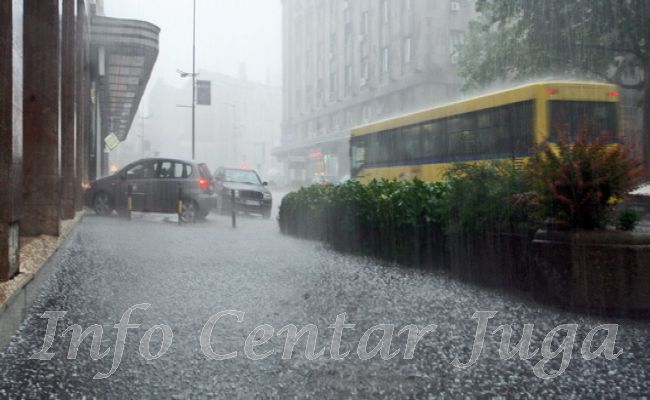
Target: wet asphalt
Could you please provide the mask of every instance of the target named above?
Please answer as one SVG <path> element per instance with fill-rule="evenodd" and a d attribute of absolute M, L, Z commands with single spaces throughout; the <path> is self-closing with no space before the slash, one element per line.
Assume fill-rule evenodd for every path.
<path fill-rule="evenodd" d="M 318 243 L 281 236 L 275 221 L 241 217 L 235 231 L 226 217 L 210 216 L 206 223 L 178 227 L 170 216 L 137 214 L 132 221 L 88 215 L 51 261 L 53 272 L 16 335 L 0 357 L 0 398 L 16 399 L 67 398 L 145 399 L 262 398 L 625 398 L 649 396 L 650 322 L 584 316 L 541 306 L 524 298 L 459 282 L 440 272 L 400 268 L 364 258 L 334 253 Z M 566 372 L 550 380 L 537 377 L 533 368 L 543 358 L 539 350 L 547 333 L 560 324 L 578 324 L 576 340 Z M 615 352 L 622 352 L 616 360 L 583 360 L 579 348 L 590 329 L 601 324 L 619 324 Z M 357 351 L 365 331 L 378 324 L 392 324 L 395 328 L 390 350 L 401 352 L 386 361 L 379 355 L 363 361 Z M 513 326 L 513 344 L 521 337 L 524 324 L 534 324 L 530 350 L 539 352 L 527 360 L 517 355 L 506 361 L 499 356 L 500 333 L 491 333 L 503 323 Z M 144 359 L 140 345 L 146 331 L 157 325 L 167 325 L 174 336 L 166 351 L 159 359 Z M 466 364 L 472 351 L 478 321 L 471 318 L 476 311 L 493 311 L 497 314 L 489 322 L 483 351 L 477 363 L 463 370 L 452 366 L 455 358 Z M 323 357 L 309 357 L 305 337 L 297 343 L 291 357 L 283 358 L 287 325 L 294 324 L 298 330 L 311 324 L 318 332 L 314 352 L 324 349 Z M 108 350 L 103 359 L 91 356 L 91 336 L 82 341 L 76 356 L 69 354 L 72 333 L 63 331 L 76 323 L 84 330 L 97 323 L 103 332 L 98 354 Z M 129 322 L 140 326 L 127 330 L 122 359 L 114 373 L 106 379 L 92 379 L 111 370 L 116 347 L 117 324 L 128 308 L 149 303 L 148 309 L 134 309 Z M 58 324 L 48 360 L 29 359 L 43 347 L 47 321 L 42 315 L 47 311 L 66 311 Z M 433 323 L 438 326 L 415 346 L 412 360 L 404 358 L 407 334 L 398 335 L 399 330 L 412 324 L 422 328 Z M 251 331 L 262 323 L 274 335 L 253 350 L 257 355 L 269 352 L 264 360 L 252 360 L 245 352 L 245 341 Z M 349 328 L 343 330 L 340 354 L 350 351 L 346 358 L 335 360 L 331 346 L 336 318 L 344 313 Z M 233 313 L 215 323 L 207 349 L 201 343 L 201 334 L 211 317 L 226 310 L 238 311 L 243 318 L 239 323 Z M 147 350 L 154 356 L 162 346 L 162 327 L 154 331 Z M 547 371 L 559 368 L 562 355 L 571 352 L 570 346 L 547 364 Z M 237 356 L 228 360 L 210 359 L 208 349 L 220 355 L 236 351 Z M 382 334 L 374 332 L 364 349 L 373 349 Z M 557 337 L 550 349 L 557 349 L 564 336 Z M 593 349 L 603 340 L 597 335 Z"/>

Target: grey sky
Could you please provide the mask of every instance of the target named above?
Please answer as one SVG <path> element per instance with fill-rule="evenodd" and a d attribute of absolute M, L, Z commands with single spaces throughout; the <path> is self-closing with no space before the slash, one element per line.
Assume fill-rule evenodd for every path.
<path fill-rule="evenodd" d="M 281 0 L 197 0 L 197 70 L 203 69 L 237 76 L 240 63 L 246 64 L 248 78 L 253 81 L 266 82 L 268 72 L 272 84 L 281 85 Z M 176 73 L 176 68 L 191 72 L 192 60 L 192 0 L 105 0 L 105 12 L 107 16 L 123 18 L 141 19 L 156 24 L 161 28 L 160 53 L 151 81 L 153 83 L 160 78 L 177 87 L 184 83 Z"/>

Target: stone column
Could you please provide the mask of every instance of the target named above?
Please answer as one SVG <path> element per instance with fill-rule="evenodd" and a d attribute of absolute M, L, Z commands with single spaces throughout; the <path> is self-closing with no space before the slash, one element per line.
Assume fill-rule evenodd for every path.
<path fill-rule="evenodd" d="M 59 0 L 24 0 L 24 140 L 23 187 L 25 214 L 21 222 L 21 234 L 32 236 L 43 234 L 56 235 L 60 233 L 60 117 L 60 15 Z"/>
<path fill-rule="evenodd" d="M 63 0 L 62 42 L 61 55 L 61 178 L 62 182 L 61 203 L 61 219 L 73 219 L 75 215 L 75 195 L 78 190 L 76 175 L 76 154 L 75 150 L 76 142 L 75 110 L 76 102 L 75 39 L 76 25 L 75 27 L 76 0 Z"/>
<path fill-rule="evenodd" d="M 84 25 L 86 21 L 85 0 L 76 0 L 77 4 L 77 13 L 75 33 L 75 45 L 76 49 L 75 56 L 75 96 L 77 100 L 75 105 L 76 109 L 76 149 L 76 185 L 77 189 L 75 201 L 75 209 L 80 212 L 83 208 L 83 195 L 82 184 L 87 183 L 84 173 L 85 169 L 85 156 L 84 149 L 86 145 L 85 136 L 85 106 L 86 99 L 84 96 L 85 91 L 84 86 L 85 79 L 84 79 L 86 67 L 85 62 L 85 49 L 87 41 L 84 34 Z"/>
<path fill-rule="evenodd" d="M 23 93 L 22 82 L 23 54 L 22 28 L 23 7 L 22 0 L 2 0 L 0 4 L 0 188 L 0 281 L 6 281 L 18 272 L 19 262 L 19 224 L 23 211 L 22 187 L 23 127 L 22 121 L 23 107 L 22 97 Z"/>

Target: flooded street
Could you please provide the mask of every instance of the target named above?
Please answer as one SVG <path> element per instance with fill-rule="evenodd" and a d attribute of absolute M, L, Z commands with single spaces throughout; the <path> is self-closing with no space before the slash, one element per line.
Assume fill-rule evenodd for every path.
<path fill-rule="evenodd" d="M 54 272 L 0 361 L 0 398 L 36 398 L 45 391 L 53 398 L 101 397 L 106 398 L 349 398 L 455 398 L 459 396 L 546 397 L 588 397 L 597 393 L 606 398 L 627 398 L 648 393 L 648 322 L 591 318 L 547 308 L 522 299 L 460 283 L 440 273 L 379 265 L 374 261 L 332 252 L 318 243 L 281 236 L 275 221 L 240 217 L 237 230 L 232 230 L 229 218 L 210 216 L 206 223 L 178 227 L 169 216 L 137 214 L 132 221 L 88 215 L 51 261 Z M 580 352 L 584 337 L 595 326 L 608 323 L 620 324 L 615 350 L 623 353 L 615 360 L 584 360 Z M 512 346 L 520 339 L 524 324 L 533 324 L 529 361 L 518 354 L 508 361 L 499 356 L 500 332 L 492 333 L 502 324 L 512 325 Z M 574 346 L 552 356 L 539 351 L 545 336 L 560 324 L 579 324 Z M 463 369 L 454 367 L 455 357 L 463 365 L 469 362 L 477 328 L 474 312 L 497 311 L 488 323 L 484 349 L 475 364 Z M 28 359 L 42 349 L 48 320 L 41 317 L 45 311 L 67 311 L 58 323 L 48 361 Z M 85 338 L 72 358 L 69 354 L 73 323 L 85 330 L 95 323 L 102 327 L 101 345 L 91 357 L 92 334 Z M 364 332 L 379 323 L 394 326 L 390 347 L 393 358 L 360 354 L 359 346 L 371 353 L 386 330 L 376 330 L 364 341 Z M 399 332 L 413 323 L 421 330 L 432 324 L 437 325 L 413 347 L 412 360 L 405 356 L 407 331 Z M 313 324 L 311 345 L 304 334 L 287 357 L 282 357 L 291 323 L 299 330 Z M 131 307 L 130 324 L 121 358 L 116 361 L 117 323 Z M 557 370 L 564 355 L 570 362 L 563 374 L 551 379 L 540 379 L 533 370 L 536 364 L 547 356 L 546 372 Z M 167 325 L 174 337 L 165 349 L 162 327 L 152 332 L 146 355 L 163 354 L 157 359 L 143 357 L 142 340 L 154 325 Z M 269 334 L 250 353 L 244 342 L 252 331 L 264 323 L 256 338 Z M 344 319 L 340 348 L 333 349 L 334 325 Z M 556 350 L 567 334 L 558 334 L 551 348 Z M 596 335 L 592 351 L 604 340 Z M 214 359 L 233 352 L 227 360 Z M 210 319 L 222 311 L 222 319 Z M 207 348 L 201 338 L 211 339 Z"/>
<path fill-rule="evenodd" d="M 547 399 L 650 399 L 650 0 L 444 0 L 223 0 L 5 0 L 0 2 L 0 400 L 29 399 Z"/>

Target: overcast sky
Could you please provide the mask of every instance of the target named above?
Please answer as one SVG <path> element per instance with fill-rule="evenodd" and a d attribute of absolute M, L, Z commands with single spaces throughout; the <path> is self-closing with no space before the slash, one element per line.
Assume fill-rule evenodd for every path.
<path fill-rule="evenodd" d="M 265 83 L 268 72 L 272 84 L 280 86 L 281 82 L 281 0 L 197 0 L 197 70 L 203 69 L 237 76 L 240 63 L 245 63 L 249 80 Z M 145 20 L 161 27 L 160 46 L 160 54 L 150 82 L 154 83 L 157 79 L 161 78 L 178 87 L 183 83 L 176 73 L 176 68 L 191 72 L 192 64 L 192 0 L 105 0 L 105 12 L 107 16 Z"/>

